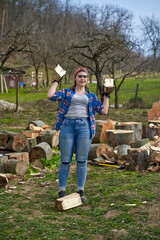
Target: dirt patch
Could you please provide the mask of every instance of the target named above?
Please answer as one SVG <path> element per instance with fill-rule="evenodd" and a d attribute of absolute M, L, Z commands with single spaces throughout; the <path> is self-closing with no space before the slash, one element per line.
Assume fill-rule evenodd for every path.
<path fill-rule="evenodd" d="M 106 220 L 110 218 L 113 218 L 123 213 L 122 211 L 112 210 L 108 211 L 104 216 L 104 217 Z"/>

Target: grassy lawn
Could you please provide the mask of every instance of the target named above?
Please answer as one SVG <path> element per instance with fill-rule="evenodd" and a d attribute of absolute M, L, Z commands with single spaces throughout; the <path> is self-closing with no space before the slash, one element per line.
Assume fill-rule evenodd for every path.
<path fill-rule="evenodd" d="M 15 239 L 19 240 L 28 239 L 68 239 L 88 239 L 92 240 L 103 239 L 140 240 L 159 239 L 160 235 L 160 196 L 159 187 L 160 177 L 159 173 L 154 173 L 150 174 L 146 173 L 129 172 L 108 167 L 100 167 L 88 165 L 88 176 L 85 190 L 88 201 L 79 207 L 62 212 L 60 212 L 53 206 L 57 198 L 58 184 L 56 180 L 58 179 L 58 170 L 56 169 L 39 179 L 31 178 L 27 174 L 24 180 L 24 185 L 19 185 L 17 180 L 10 181 L 10 185 L 18 186 L 16 190 L 0 190 L 0 239 Z M 71 168 L 67 186 L 67 195 L 76 191 L 76 177 L 75 164 L 73 163 Z M 40 183 L 48 182 L 50 185 L 46 187 L 41 187 Z M 126 205 L 131 203 L 131 207 Z"/>
<path fill-rule="evenodd" d="M 55 200 L 57 199 L 58 185 L 57 181 L 58 177 L 58 167 L 59 159 L 57 158 L 55 166 L 46 174 L 40 178 L 32 178 L 29 173 L 22 179 L 9 180 L 9 186 L 15 186 L 18 188 L 11 190 L 10 189 L 4 190 L 0 189 L 0 239 L 11 240 L 42 240 L 69 239 L 100 240 L 112 240 L 116 239 L 121 240 L 156 240 L 160 239 L 160 190 L 159 186 L 160 180 L 160 173 L 133 172 L 129 172 L 125 170 L 118 170 L 112 167 L 101 167 L 93 166 L 88 164 L 88 175 L 85 190 L 88 201 L 79 207 L 62 212 L 59 212 L 54 206 Z M 41 119 L 46 124 L 54 126 L 56 120 L 58 109 L 58 103 L 52 102 L 47 100 L 47 89 L 41 88 L 38 92 L 30 88 L 25 89 L 20 89 L 20 106 L 24 108 L 24 111 L 18 113 L 12 112 L 2 112 L 0 118 L 0 129 L 11 130 L 19 132 L 25 129 L 30 121 Z M 127 79 L 123 85 L 119 93 L 119 103 L 123 104 L 127 104 L 130 98 L 135 97 L 136 84 L 139 83 L 139 91 L 138 96 L 141 97 L 146 106 L 142 109 L 132 109 L 123 107 L 117 110 L 110 108 L 108 116 L 103 116 L 97 115 L 97 119 L 109 119 L 120 121 L 140 121 L 147 125 L 147 112 L 151 107 L 152 103 L 159 100 L 160 94 L 160 79 L 148 79 L 144 80 L 136 79 Z M 67 195 L 76 191 L 76 168 L 74 160 L 70 170 L 67 186 Z M 10 89 L 8 94 L 0 94 L 0 99 L 15 103 L 15 89 Z M 96 84 L 90 84 L 91 91 L 95 92 Z M 114 104 L 114 92 L 109 103 Z M 47 187 L 42 187 L 40 183 L 48 183 Z M 17 184 L 23 180 L 23 185 Z"/>

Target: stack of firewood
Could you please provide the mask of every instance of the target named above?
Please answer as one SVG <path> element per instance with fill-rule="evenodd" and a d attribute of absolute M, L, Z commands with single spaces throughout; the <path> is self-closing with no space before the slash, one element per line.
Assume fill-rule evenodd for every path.
<path fill-rule="evenodd" d="M 58 146 L 59 142 L 59 132 L 50 129 L 50 127 L 39 120 L 29 123 L 28 129 L 21 132 L 23 133 L 17 133 L 9 131 L 4 130 L 0 131 L 0 173 L 4 173 L 0 175 L 0 187 L 5 187 L 7 183 L 6 176 L 3 174 L 10 173 L 15 174 L 20 176 L 24 176 L 28 169 L 30 162 L 32 167 L 36 169 L 43 170 L 44 168 L 43 163 L 42 165 L 41 159 L 44 158 L 47 160 L 51 159 L 53 155 L 52 147 Z M 28 135 L 26 133 L 27 131 Z"/>

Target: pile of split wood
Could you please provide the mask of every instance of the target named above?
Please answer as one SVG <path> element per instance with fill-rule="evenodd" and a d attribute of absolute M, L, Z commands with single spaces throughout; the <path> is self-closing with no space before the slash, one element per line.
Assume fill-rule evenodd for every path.
<path fill-rule="evenodd" d="M 123 166 L 128 170 L 137 171 L 160 171 L 160 120 L 148 120 L 148 125 L 146 128 L 142 128 L 142 122 L 117 122 L 110 120 L 104 121 L 96 121 L 96 125 L 97 129 L 96 134 L 90 149 L 88 158 L 91 163 L 101 165 L 109 164 Z M 149 138 L 147 134 L 151 124 L 156 123 L 154 135 L 152 132 L 152 138 Z M 155 104 L 158 105 L 160 111 L 160 105 Z M 143 139 L 142 136 L 146 136 Z"/>
<path fill-rule="evenodd" d="M 21 132 L 23 133 L 17 133 L 9 131 L 4 130 L 0 131 L 0 173 L 12 173 L 20 176 L 24 176 L 28 169 L 30 162 L 32 167 L 36 169 L 43 170 L 44 168 L 40 158 L 44 158 L 49 161 L 53 155 L 52 147 L 58 146 L 59 142 L 59 132 L 50 129 L 50 127 L 43 122 L 39 120 L 29 123 L 28 129 Z M 7 182 L 6 177 L 2 174 L 0 176 L 0 187 L 4 187 Z"/>

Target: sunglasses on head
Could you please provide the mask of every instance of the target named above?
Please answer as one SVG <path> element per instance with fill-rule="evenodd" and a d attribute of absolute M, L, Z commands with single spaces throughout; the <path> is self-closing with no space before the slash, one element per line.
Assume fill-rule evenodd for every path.
<path fill-rule="evenodd" d="M 89 76 L 87 75 L 79 75 L 76 77 L 83 78 L 87 78 Z"/>

